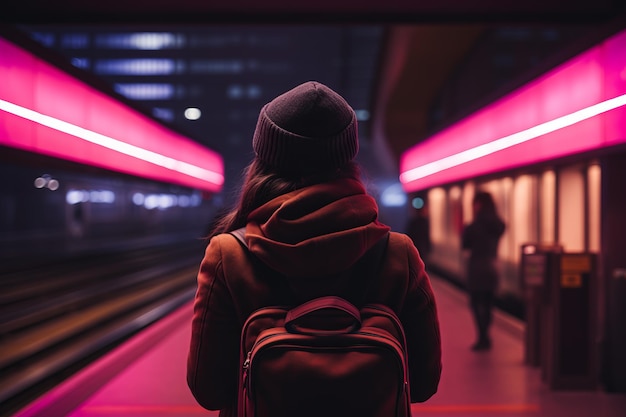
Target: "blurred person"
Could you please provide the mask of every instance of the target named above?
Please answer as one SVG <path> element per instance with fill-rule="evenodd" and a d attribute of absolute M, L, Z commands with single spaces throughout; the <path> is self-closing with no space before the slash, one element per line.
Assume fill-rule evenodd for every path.
<path fill-rule="evenodd" d="M 432 245 L 430 237 L 430 223 L 427 206 L 423 206 L 421 209 L 416 209 L 411 206 L 409 218 L 406 233 L 411 238 L 419 253 L 422 259 L 427 263 L 429 255 L 431 251 Z"/>
<path fill-rule="evenodd" d="M 464 228 L 462 235 L 462 247 L 470 252 L 467 267 L 467 286 L 470 298 L 470 304 L 476 328 L 477 339 L 471 349 L 477 351 L 490 349 L 492 344 L 489 331 L 492 320 L 492 312 L 495 294 L 499 283 L 499 275 L 497 265 L 497 254 L 499 241 L 505 230 L 505 224 L 498 214 L 492 195 L 484 191 L 478 191 L 474 196 L 472 204 L 473 212 L 473 221 Z"/>
<path fill-rule="evenodd" d="M 198 403 L 208 410 L 220 410 L 220 416 L 232 416 L 237 414 L 240 336 L 244 322 L 253 311 L 269 305 L 296 305 L 323 295 L 358 296 L 366 294 L 367 301 L 385 304 L 395 311 L 404 326 L 408 349 L 411 402 L 424 402 L 437 391 L 441 372 L 441 343 L 435 298 L 422 259 L 408 236 L 392 231 L 378 220 L 378 209 L 375 199 L 368 195 L 360 177 L 360 170 L 354 159 L 358 151 L 357 121 L 354 111 L 340 95 L 321 83 L 306 82 L 276 97 L 261 109 L 252 142 L 255 157 L 245 170 L 238 200 L 231 212 L 221 219 L 212 234 L 198 273 L 187 368 L 187 382 Z M 372 277 L 348 277 L 347 271 L 381 239 L 388 239 L 388 245 L 382 260 L 380 275 Z M 260 262 L 279 274 L 268 277 L 254 275 L 252 262 Z M 243 227 L 249 252 L 229 233 Z M 228 278 L 236 273 L 246 284 Z"/>

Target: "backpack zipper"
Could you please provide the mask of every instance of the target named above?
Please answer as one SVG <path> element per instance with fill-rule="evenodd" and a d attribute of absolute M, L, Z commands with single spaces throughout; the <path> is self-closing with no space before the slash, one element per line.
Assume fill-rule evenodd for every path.
<path fill-rule="evenodd" d="M 306 339 L 310 336 L 303 335 L 299 335 L 287 332 L 279 332 L 266 335 L 257 341 L 247 353 L 242 366 L 243 376 L 243 386 L 247 387 L 248 391 L 251 391 L 248 385 L 248 381 L 251 374 L 251 358 L 259 351 L 269 346 L 280 344 L 281 340 L 284 336 L 288 336 L 288 340 L 299 339 Z M 398 363 L 403 372 L 403 386 L 401 391 L 405 390 L 408 383 L 408 376 L 406 362 L 400 358 L 404 358 L 404 349 L 398 341 L 393 338 L 380 334 L 372 332 L 361 332 L 353 334 L 356 336 L 365 336 L 376 339 L 383 338 L 392 343 L 378 343 L 379 347 L 383 347 L 392 350 L 398 360 Z M 332 348 L 321 346 L 317 347 L 311 346 L 307 348 L 310 350 L 320 349 L 318 350 L 330 349 L 335 350 L 340 348 Z M 270 341 L 275 338 L 279 340 Z"/>

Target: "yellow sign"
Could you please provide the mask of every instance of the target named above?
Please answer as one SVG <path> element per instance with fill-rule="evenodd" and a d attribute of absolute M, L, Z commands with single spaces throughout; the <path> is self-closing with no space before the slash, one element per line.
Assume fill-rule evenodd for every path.
<path fill-rule="evenodd" d="M 561 287 L 568 288 L 577 288 L 581 287 L 583 282 L 581 274 L 567 273 L 565 273 L 561 275 Z"/>

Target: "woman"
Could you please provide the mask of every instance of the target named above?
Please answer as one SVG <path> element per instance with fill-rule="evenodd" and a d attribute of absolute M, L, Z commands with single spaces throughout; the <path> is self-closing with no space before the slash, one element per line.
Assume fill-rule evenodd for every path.
<path fill-rule="evenodd" d="M 324 295 L 355 295 L 364 292 L 366 283 L 350 280 L 342 272 L 348 270 L 377 242 L 389 234 L 388 246 L 380 275 L 368 284 L 367 301 L 383 303 L 396 311 L 405 326 L 409 354 L 412 402 L 425 401 L 436 392 L 441 372 L 441 353 L 439 327 L 435 301 L 429 280 L 417 250 L 406 235 L 389 232 L 389 228 L 378 221 L 378 209 L 374 199 L 366 193 L 354 158 L 358 150 L 357 122 L 354 111 L 342 97 L 325 85 L 308 81 L 277 97 L 262 108 L 253 137 L 254 159 L 247 169 L 237 205 L 214 229 L 199 270 L 187 373 L 188 385 L 200 405 L 211 410 L 220 410 L 220 416 L 236 415 L 240 333 L 244 322 L 251 312 L 268 305 L 294 305 Z M 256 277 L 249 256 L 229 232 L 245 226 L 245 239 L 254 258 L 278 273 L 279 278 Z M 236 274 L 240 279 L 228 279 Z"/>
<path fill-rule="evenodd" d="M 471 307 L 476 326 L 477 340 L 472 346 L 472 350 L 479 351 L 491 349 L 491 341 L 489 332 L 492 319 L 492 311 L 494 298 L 498 285 L 499 277 L 496 262 L 499 241 L 505 229 L 505 225 L 497 213 L 493 198 L 489 192 L 478 191 L 473 198 L 473 204 L 474 220 L 463 230 L 462 247 L 470 251 L 467 270 L 467 281 Z"/>

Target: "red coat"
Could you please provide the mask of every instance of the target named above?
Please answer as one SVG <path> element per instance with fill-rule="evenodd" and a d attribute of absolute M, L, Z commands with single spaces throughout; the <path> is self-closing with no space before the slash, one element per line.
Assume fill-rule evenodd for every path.
<path fill-rule="evenodd" d="M 207 248 L 199 270 L 187 374 L 189 387 L 200 405 L 211 410 L 222 410 L 221 416 L 235 415 L 236 407 L 237 380 L 239 373 L 239 342 L 242 325 L 251 312 L 268 305 L 294 305 L 321 295 L 359 296 L 363 290 L 362 277 L 350 278 L 345 272 L 390 229 L 377 221 L 377 205 L 357 181 L 345 179 L 301 189 L 276 198 L 250 214 L 245 237 L 254 256 L 281 274 L 256 278 L 253 273 L 253 259 L 232 235 L 226 234 L 215 236 Z M 404 325 L 408 346 L 411 399 L 414 403 L 425 401 L 436 392 L 441 372 L 441 345 L 435 299 L 422 261 L 410 238 L 403 234 L 391 232 L 380 275 L 371 280 L 366 302 L 384 303 L 396 311 Z"/>

